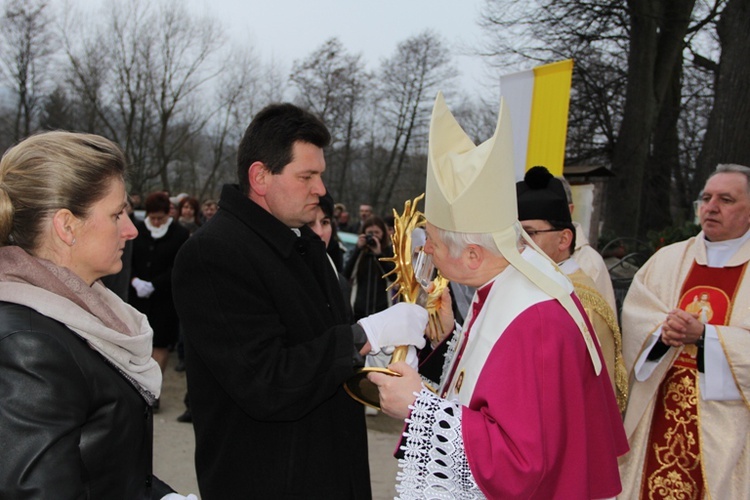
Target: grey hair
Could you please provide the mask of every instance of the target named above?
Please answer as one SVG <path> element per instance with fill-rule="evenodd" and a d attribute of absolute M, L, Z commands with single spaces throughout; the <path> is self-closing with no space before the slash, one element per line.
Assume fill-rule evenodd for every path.
<path fill-rule="evenodd" d="M 467 233 L 445 230 L 440 228 L 436 228 L 441 241 L 445 244 L 451 258 L 458 258 L 466 247 L 470 245 L 476 245 L 484 248 L 494 255 L 499 256 L 503 256 L 498 248 L 491 233 Z M 516 245 L 519 250 L 523 247 L 523 240 L 521 234 L 521 226 L 516 222 L 514 225 L 517 241 Z"/>
<path fill-rule="evenodd" d="M 563 176 L 556 176 L 556 177 L 561 183 L 565 192 L 566 198 L 569 205 L 573 203 L 572 191 L 571 188 L 570 184 L 567 179 Z"/>
<path fill-rule="evenodd" d="M 741 174 L 745 176 L 747 181 L 747 187 L 748 195 L 750 195 L 750 169 L 749 167 L 737 164 L 718 164 L 715 170 L 709 176 L 707 180 L 718 174 L 723 173 L 737 173 Z"/>

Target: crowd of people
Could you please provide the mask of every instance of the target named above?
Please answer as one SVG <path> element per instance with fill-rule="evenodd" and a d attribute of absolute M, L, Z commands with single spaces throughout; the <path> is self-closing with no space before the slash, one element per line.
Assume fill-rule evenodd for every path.
<path fill-rule="evenodd" d="M 421 251 L 450 283 L 439 299 L 436 323 L 421 305 L 396 302 L 390 288 L 393 218 L 379 217 L 371 204 L 361 203 L 356 222 L 323 184 L 329 130 L 316 116 L 292 104 L 273 104 L 260 111 L 248 126 L 237 150 L 237 183 L 224 186 L 218 201 L 156 191 L 144 197 L 126 194 L 127 166 L 122 149 L 104 137 L 68 132 L 47 132 L 28 137 L 7 151 L 0 162 L 0 444 L 0 498 L 123 498 L 188 499 L 152 475 L 152 419 L 159 406 L 162 378 L 172 348 L 178 349 L 178 370 L 186 371 L 189 391 L 181 421 L 192 422 L 196 438 L 195 463 L 201 498 L 284 498 L 371 499 L 364 407 L 345 392 L 344 385 L 360 368 L 390 355 L 395 346 L 412 346 L 419 355 L 388 365 L 398 376 L 373 371 L 367 377 L 377 387 L 382 411 L 406 424 L 395 453 L 400 468 L 395 485 L 400 498 L 750 498 L 750 370 L 750 322 L 745 268 L 750 260 L 750 167 L 721 164 L 706 182 L 699 202 L 700 234 L 660 250 L 636 273 L 619 318 L 606 265 L 575 222 L 569 184 L 540 165 L 515 182 L 509 112 L 502 102 L 495 135 L 477 147 L 465 133 L 439 93 L 430 124 Z M 336 235 L 343 231 L 358 235 L 347 252 Z"/>

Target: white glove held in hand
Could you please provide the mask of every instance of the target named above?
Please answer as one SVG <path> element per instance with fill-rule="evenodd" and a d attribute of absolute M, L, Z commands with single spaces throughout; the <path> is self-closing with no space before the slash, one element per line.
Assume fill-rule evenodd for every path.
<path fill-rule="evenodd" d="M 419 360 L 417 351 L 414 346 L 409 346 L 407 356 L 405 361 L 412 369 L 418 370 L 419 364 Z"/>
<path fill-rule="evenodd" d="M 142 280 L 138 278 L 134 278 L 132 281 L 132 285 L 136 291 L 138 298 L 148 298 L 155 290 L 153 283 Z"/>
<path fill-rule="evenodd" d="M 361 319 L 357 322 L 364 330 L 372 349 L 370 354 L 376 354 L 384 347 L 388 346 L 411 345 L 421 348 L 425 345 L 424 331 L 428 320 L 428 312 L 422 307 L 414 304 L 398 303 L 393 306 L 380 312 Z"/>
<path fill-rule="evenodd" d="M 391 363 L 394 347 L 388 347 L 384 346 L 379 353 L 374 355 L 368 354 L 365 358 L 365 367 L 375 367 L 386 368 Z M 404 361 L 415 370 L 418 370 L 419 360 L 417 351 L 414 346 L 410 345 L 408 348 L 407 355 Z"/>

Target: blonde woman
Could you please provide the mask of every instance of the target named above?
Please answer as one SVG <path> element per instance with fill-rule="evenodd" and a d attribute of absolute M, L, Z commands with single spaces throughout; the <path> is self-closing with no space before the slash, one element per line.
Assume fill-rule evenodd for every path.
<path fill-rule="evenodd" d="M 152 331 L 145 317 L 101 284 L 99 278 L 119 272 L 124 244 L 138 234 L 126 212 L 125 159 L 119 147 L 98 135 L 50 132 L 28 138 L 7 151 L 0 162 L 0 402 L 0 498 L 182 498 L 152 475 L 152 405 L 161 391 L 161 372 L 151 356 Z"/>

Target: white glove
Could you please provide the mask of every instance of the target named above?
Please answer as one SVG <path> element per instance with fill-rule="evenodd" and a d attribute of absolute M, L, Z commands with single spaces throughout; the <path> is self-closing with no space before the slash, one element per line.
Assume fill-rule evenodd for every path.
<path fill-rule="evenodd" d="M 176 493 L 170 493 L 161 498 L 161 500 L 198 500 L 197 496 L 193 494 L 189 494 L 186 496 Z"/>
<path fill-rule="evenodd" d="M 391 363 L 394 347 L 383 347 L 379 353 L 374 355 L 368 354 L 365 358 L 365 367 L 378 367 L 385 368 Z M 410 366 L 416 370 L 418 369 L 419 361 L 417 350 L 413 345 L 408 346 L 407 355 L 404 361 Z"/>
<path fill-rule="evenodd" d="M 419 360 L 417 350 L 415 346 L 409 346 L 407 356 L 405 361 L 412 369 L 418 370 L 419 364 Z"/>
<path fill-rule="evenodd" d="M 148 298 L 155 290 L 153 283 L 142 280 L 138 278 L 134 278 L 131 283 L 135 290 L 139 298 Z"/>
<path fill-rule="evenodd" d="M 428 319 L 428 313 L 424 308 L 415 304 L 399 303 L 381 312 L 360 319 L 358 323 L 364 330 L 371 347 L 371 354 L 376 354 L 384 347 L 388 346 L 411 345 L 421 348 L 425 345 L 424 333 Z"/>

